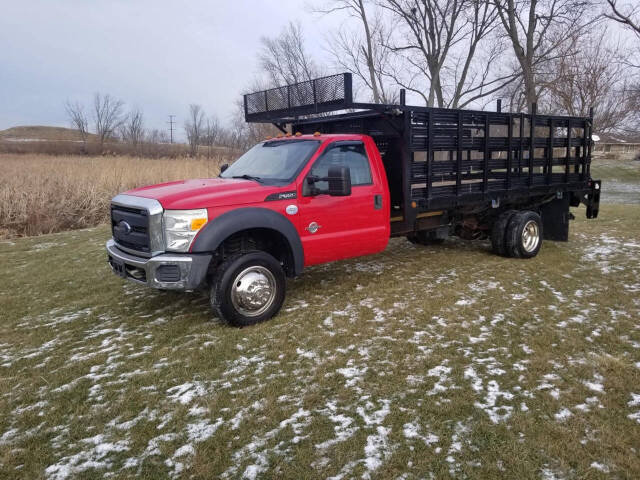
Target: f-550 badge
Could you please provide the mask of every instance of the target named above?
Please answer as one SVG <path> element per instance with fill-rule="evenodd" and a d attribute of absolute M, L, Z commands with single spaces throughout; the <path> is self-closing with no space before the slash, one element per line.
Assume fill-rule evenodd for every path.
<path fill-rule="evenodd" d="M 317 232 L 321 227 L 321 225 L 319 225 L 315 222 L 311 222 L 307 228 L 306 226 L 306 230 L 307 230 L 312 234 Z"/>
<path fill-rule="evenodd" d="M 282 200 L 293 199 L 297 198 L 297 193 L 294 189 L 294 191 L 280 192 L 273 193 L 269 195 L 265 198 L 265 201 L 275 201 Z"/>

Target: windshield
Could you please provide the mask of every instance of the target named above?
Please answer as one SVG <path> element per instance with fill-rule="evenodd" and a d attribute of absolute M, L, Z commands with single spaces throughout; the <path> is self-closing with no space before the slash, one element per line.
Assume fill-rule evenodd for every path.
<path fill-rule="evenodd" d="M 281 140 L 267 141 L 256 145 L 239 158 L 225 171 L 219 176 L 222 178 L 246 178 L 261 181 L 287 182 L 291 181 L 318 148 L 320 141 L 302 139 L 298 140 Z"/>

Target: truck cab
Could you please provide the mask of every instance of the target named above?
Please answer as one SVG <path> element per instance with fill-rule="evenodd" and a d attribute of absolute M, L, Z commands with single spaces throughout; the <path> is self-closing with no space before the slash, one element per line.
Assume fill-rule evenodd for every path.
<path fill-rule="evenodd" d="M 113 237 L 107 244 L 109 262 L 114 272 L 127 279 L 161 289 L 191 290 L 204 287 L 210 288 L 212 307 L 217 315 L 235 325 L 249 325 L 271 317 L 277 313 L 284 299 L 286 277 L 298 276 L 306 266 L 380 252 L 386 247 L 390 234 L 390 205 L 388 184 L 380 154 L 372 138 L 366 135 L 349 134 L 283 135 L 258 143 L 214 179 L 185 180 L 135 189 L 116 196 L 111 204 L 111 222 Z"/>

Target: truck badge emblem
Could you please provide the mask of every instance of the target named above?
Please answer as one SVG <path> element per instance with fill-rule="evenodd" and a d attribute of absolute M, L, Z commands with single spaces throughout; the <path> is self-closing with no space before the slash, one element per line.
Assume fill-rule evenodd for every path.
<path fill-rule="evenodd" d="M 120 232 L 125 235 L 127 235 L 131 232 L 132 228 L 131 227 L 126 221 L 122 220 L 117 225 L 116 229 Z"/>
<path fill-rule="evenodd" d="M 295 205 L 288 205 L 285 210 L 287 214 L 291 215 L 295 215 L 298 211 L 298 207 Z"/>
<path fill-rule="evenodd" d="M 312 234 L 317 232 L 321 227 L 321 225 L 319 225 L 315 222 L 311 222 L 307 228 L 306 226 L 306 230 L 308 230 Z"/>

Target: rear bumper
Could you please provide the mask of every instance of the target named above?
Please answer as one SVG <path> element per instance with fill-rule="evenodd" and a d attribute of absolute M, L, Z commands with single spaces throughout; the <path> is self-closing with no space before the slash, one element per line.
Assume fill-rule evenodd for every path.
<path fill-rule="evenodd" d="M 199 287 L 205 280 L 211 258 L 209 254 L 162 254 L 150 258 L 135 256 L 120 250 L 112 238 L 106 244 L 108 260 L 114 274 L 134 282 L 158 289 L 193 290 Z"/>

